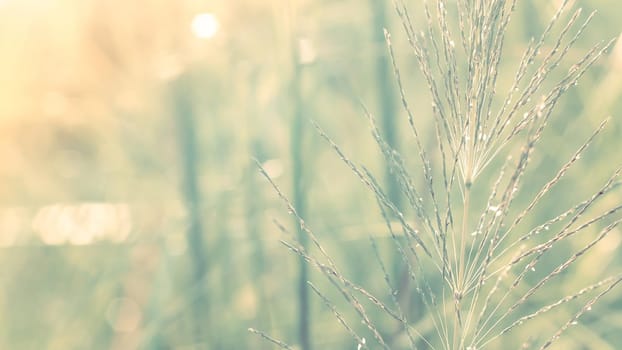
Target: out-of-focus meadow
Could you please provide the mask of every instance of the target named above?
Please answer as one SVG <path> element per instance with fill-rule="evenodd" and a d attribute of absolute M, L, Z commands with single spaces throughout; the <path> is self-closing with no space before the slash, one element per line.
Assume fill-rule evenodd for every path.
<path fill-rule="evenodd" d="M 383 179 L 386 167 L 371 134 L 361 103 L 371 111 L 405 158 L 416 156 L 388 57 L 382 28 L 389 28 L 407 95 L 428 142 L 434 142 L 429 96 L 391 3 L 378 0 L 307 1 L 79 0 L 4 0 L 0 4 L 0 272 L 0 349 L 267 349 L 273 346 L 246 330 L 252 326 L 291 343 L 298 344 L 299 259 L 278 241 L 287 237 L 272 220 L 294 230 L 292 217 L 257 168 L 255 159 L 298 205 L 333 257 L 354 280 L 381 292 L 382 275 L 369 251 L 369 235 L 383 236 L 384 224 L 372 197 L 308 122 L 313 119 L 353 158 Z M 579 200 L 594 191 L 622 161 L 622 42 L 618 41 L 561 101 L 534 158 L 531 180 L 543 184 L 605 117 L 612 116 L 611 123 L 547 203 L 553 212 L 556 204 Z M 519 0 L 504 49 L 502 68 L 512 72 L 530 37 L 539 35 L 560 1 Z M 590 348 L 606 349 L 621 345 L 622 309 L 619 289 L 606 298 L 595 326 L 574 328 L 569 341 Z M 622 5 L 616 0 L 576 0 L 587 12 L 598 10 L 594 20 L 568 57 L 577 61 L 594 42 L 613 39 L 619 34 Z M 318 297 L 311 296 L 311 340 L 317 350 L 357 347 Z M 560 288 L 578 289 L 583 277 L 602 270 L 620 271 L 622 233 L 615 231 L 597 253 L 584 258 L 573 276 L 565 276 Z M 505 74 L 498 79 L 505 85 L 514 75 Z M 312 270 L 308 278 L 326 286 Z M 546 218 L 547 206 L 537 210 Z"/>

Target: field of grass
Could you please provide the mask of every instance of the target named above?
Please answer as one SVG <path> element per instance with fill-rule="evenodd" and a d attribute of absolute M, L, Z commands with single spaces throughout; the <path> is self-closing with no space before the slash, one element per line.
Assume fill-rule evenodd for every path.
<path fill-rule="evenodd" d="M 4 83 L 0 85 L 0 234 L 0 349 L 505 349 L 618 349 L 622 347 L 622 213 L 621 173 L 622 169 L 622 42 L 619 38 L 622 6 L 613 0 L 503 0 L 235 1 L 0 0 L 0 72 Z"/>

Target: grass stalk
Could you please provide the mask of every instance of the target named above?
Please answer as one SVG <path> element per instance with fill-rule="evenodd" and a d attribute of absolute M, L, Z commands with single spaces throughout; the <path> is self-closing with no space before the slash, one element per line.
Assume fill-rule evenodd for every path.
<path fill-rule="evenodd" d="M 562 275 L 569 272 L 612 233 L 622 221 L 622 205 L 605 203 L 619 184 L 622 168 L 616 169 L 600 188 L 581 202 L 568 205 L 558 214 L 539 213 L 541 202 L 554 201 L 553 191 L 607 125 L 603 121 L 548 181 L 536 188 L 532 187 L 532 157 L 544 147 L 545 131 L 563 97 L 607 51 L 613 41 L 596 43 L 566 69 L 568 56 L 594 17 L 594 13 L 585 15 L 580 9 L 573 11 L 569 0 L 564 0 L 545 27 L 540 37 L 529 41 L 504 95 L 499 95 L 504 47 L 510 19 L 518 4 L 516 0 L 436 1 L 422 0 L 422 28 L 417 28 L 403 0 L 393 0 L 394 8 L 429 93 L 436 145 L 431 150 L 425 147 L 416 112 L 410 107 L 389 31 L 384 30 L 389 62 L 382 63 L 393 70 L 395 81 L 416 147 L 412 161 L 418 165 L 423 184 L 416 185 L 413 174 L 390 135 L 383 134 L 384 124 L 378 129 L 374 116 L 363 106 L 371 126 L 372 135 L 396 182 L 382 187 L 365 166 L 356 164 L 318 124 L 314 123 L 316 130 L 343 163 L 375 198 L 396 253 L 421 300 L 423 312 L 435 329 L 429 332 L 415 326 L 411 314 L 402 308 L 373 236 L 370 243 L 385 282 L 387 297 L 383 298 L 352 282 L 341 272 L 303 219 L 307 214 L 300 188 L 294 186 L 292 203 L 268 176 L 262 171 L 296 220 L 298 233 L 293 242 L 283 243 L 307 264 L 316 268 L 340 293 L 380 348 L 389 349 L 391 344 L 379 329 L 382 323 L 360 301 L 367 300 L 384 316 L 398 324 L 411 349 L 422 348 L 453 350 L 472 350 L 488 348 L 500 341 L 506 346 L 511 332 L 561 310 L 574 315 L 553 334 L 538 334 L 536 339 L 545 339 L 540 348 L 548 348 L 597 302 L 614 289 L 622 279 L 618 273 L 563 296 L 550 285 Z M 328 299 L 317 286 L 311 288 L 324 302 L 360 348 L 371 348 L 335 302 Z M 302 133 L 301 117 L 294 121 L 292 132 Z M 399 204 L 394 200 L 394 185 L 406 201 Z M 296 168 L 303 165 L 294 159 L 294 178 L 303 174 Z M 317 249 L 317 257 L 308 247 L 309 239 Z M 531 343 L 532 339 L 519 339 L 517 346 Z M 292 144 L 292 152 L 301 152 L 299 144 Z M 579 298 L 588 300 L 576 309 Z M 565 247 L 565 242 L 573 242 L 571 251 Z M 546 272 L 535 276 L 536 267 Z M 547 258 L 556 261 L 542 266 Z"/>

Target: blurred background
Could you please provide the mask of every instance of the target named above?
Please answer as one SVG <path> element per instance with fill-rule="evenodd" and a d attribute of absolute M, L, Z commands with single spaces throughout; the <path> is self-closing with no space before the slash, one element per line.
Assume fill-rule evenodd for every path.
<path fill-rule="evenodd" d="M 0 349 L 272 349 L 271 345 L 246 330 L 254 326 L 291 344 L 311 343 L 319 350 L 357 347 L 315 295 L 301 312 L 300 276 L 316 281 L 319 276 L 298 266 L 298 258 L 278 242 L 287 236 L 273 224 L 274 219 L 296 234 L 291 215 L 256 167 L 257 160 L 308 220 L 333 256 L 352 279 L 381 292 L 382 276 L 369 250 L 368 236 L 384 229 L 381 217 L 372 197 L 320 137 L 308 120 L 315 120 L 356 161 L 366 164 L 385 183 L 390 197 L 400 200 L 371 135 L 361 102 L 375 115 L 388 142 L 408 156 L 416 156 L 388 58 L 382 27 L 390 29 L 408 97 L 424 129 L 431 119 L 429 96 L 390 2 L 378 0 L 227 0 L 1 0 L 0 5 L 0 327 Z M 561 102 L 534 162 L 543 183 L 554 172 L 605 117 L 614 118 L 563 188 L 549 205 L 590 195 L 622 160 L 619 150 L 622 133 L 622 42 L 618 42 Z M 560 1 L 519 0 L 505 47 L 504 69 L 512 73 L 530 37 L 540 34 Z M 616 0 L 577 0 L 575 5 L 599 13 L 566 62 L 568 67 L 596 42 L 619 36 L 622 5 Z M 602 349 L 615 345 L 622 315 L 614 311 L 597 335 L 585 329 L 575 335 Z M 584 271 L 620 265 L 618 231 L 597 258 L 582 261 Z M 310 334 L 299 336 L 299 313 L 310 314 Z M 612 310 L 621 309 L 619 290 L 603 303 Z M 580 278 L 564 280 L 565 286 L 581 286 Z M 419 2 L 410 4 L 416 16 Z"/>

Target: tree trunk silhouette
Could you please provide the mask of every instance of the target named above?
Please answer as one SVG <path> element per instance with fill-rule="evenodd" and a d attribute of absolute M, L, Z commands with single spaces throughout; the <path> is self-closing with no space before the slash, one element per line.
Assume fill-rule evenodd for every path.
<path fill-rule="evenodd" d="M 384 141 L 395 150 L 399 150 L 399 136 L 396 126 L 397 110 L 396 105 L 395 82 L 387 52 L 384 34 L 384 30 L 388 25 L 385 2 L 376 0 L 370 0 L 371 7 L 373 15 L 373 27 L 372 25 L 376 76 L 378 98 L 378 102 L 380 113 L 380 118 L 381 130 Z M 387 161 L 385 168 L 385 181 L 389 199 L 394 203 L 396 207 L 401 209 L 402 205 L 402 198 L 399 184 L 396 178 L 391 172 L 390 166 Z"/>
<path fill-rule="evenodd" d="M 306 205 L 307 199 L 303 181 L 304 171 L 303 167 L 304 161 L 303 139 L 304 133 L 304 108 L 301 90 L 303 65 L 300 62 L 298 50 L 298 38 L 295 37 L 292 47 L 293 52 L 292 55 L 294 69 L 292 78 L 291 87 L 293 110 L 293 117 L 290 138 L 290 144 L 292 167 L 293 199 L 293 204 L 300 216 L 304 218 L 306 215 Z M 309 272 L 307 263 L 301 256 L 299 258 L 298 295 L 299 313 L 298 328 L 300 345 L 302 350 L 311 350 L 310 323 L 310 311 L 309 288 L 307 284 Z M 298 239 L 303 248 L 308 248 L 308 238 L 301 228 L 297 219 L 294 219 L 297 230 Z"/>
<path fill-rule="evenodd" d="M 205 280 L 207 268 L 207 254 L 204 241 L 203 230 L 204 225 L 201 210 L 202 204 L 199 183 L 199 149 L 197 140 L 196 125 L 193 104 L 193 84 L 189 76 L 183 75 L 174 82 L 173 93 L 175 112 L 175 119 L 177 123 L 178 139 L 182 164 L 182 192 L 188 216 L 189 226 L 186 234 L 193 271 L 193 286 L 189 288 L 190 292 L 189 298 L 193 312 L 194 332 L 195 340 L 199 341 L 206 338 L 208 327 L 208 303 L 205 293 Z"/>

